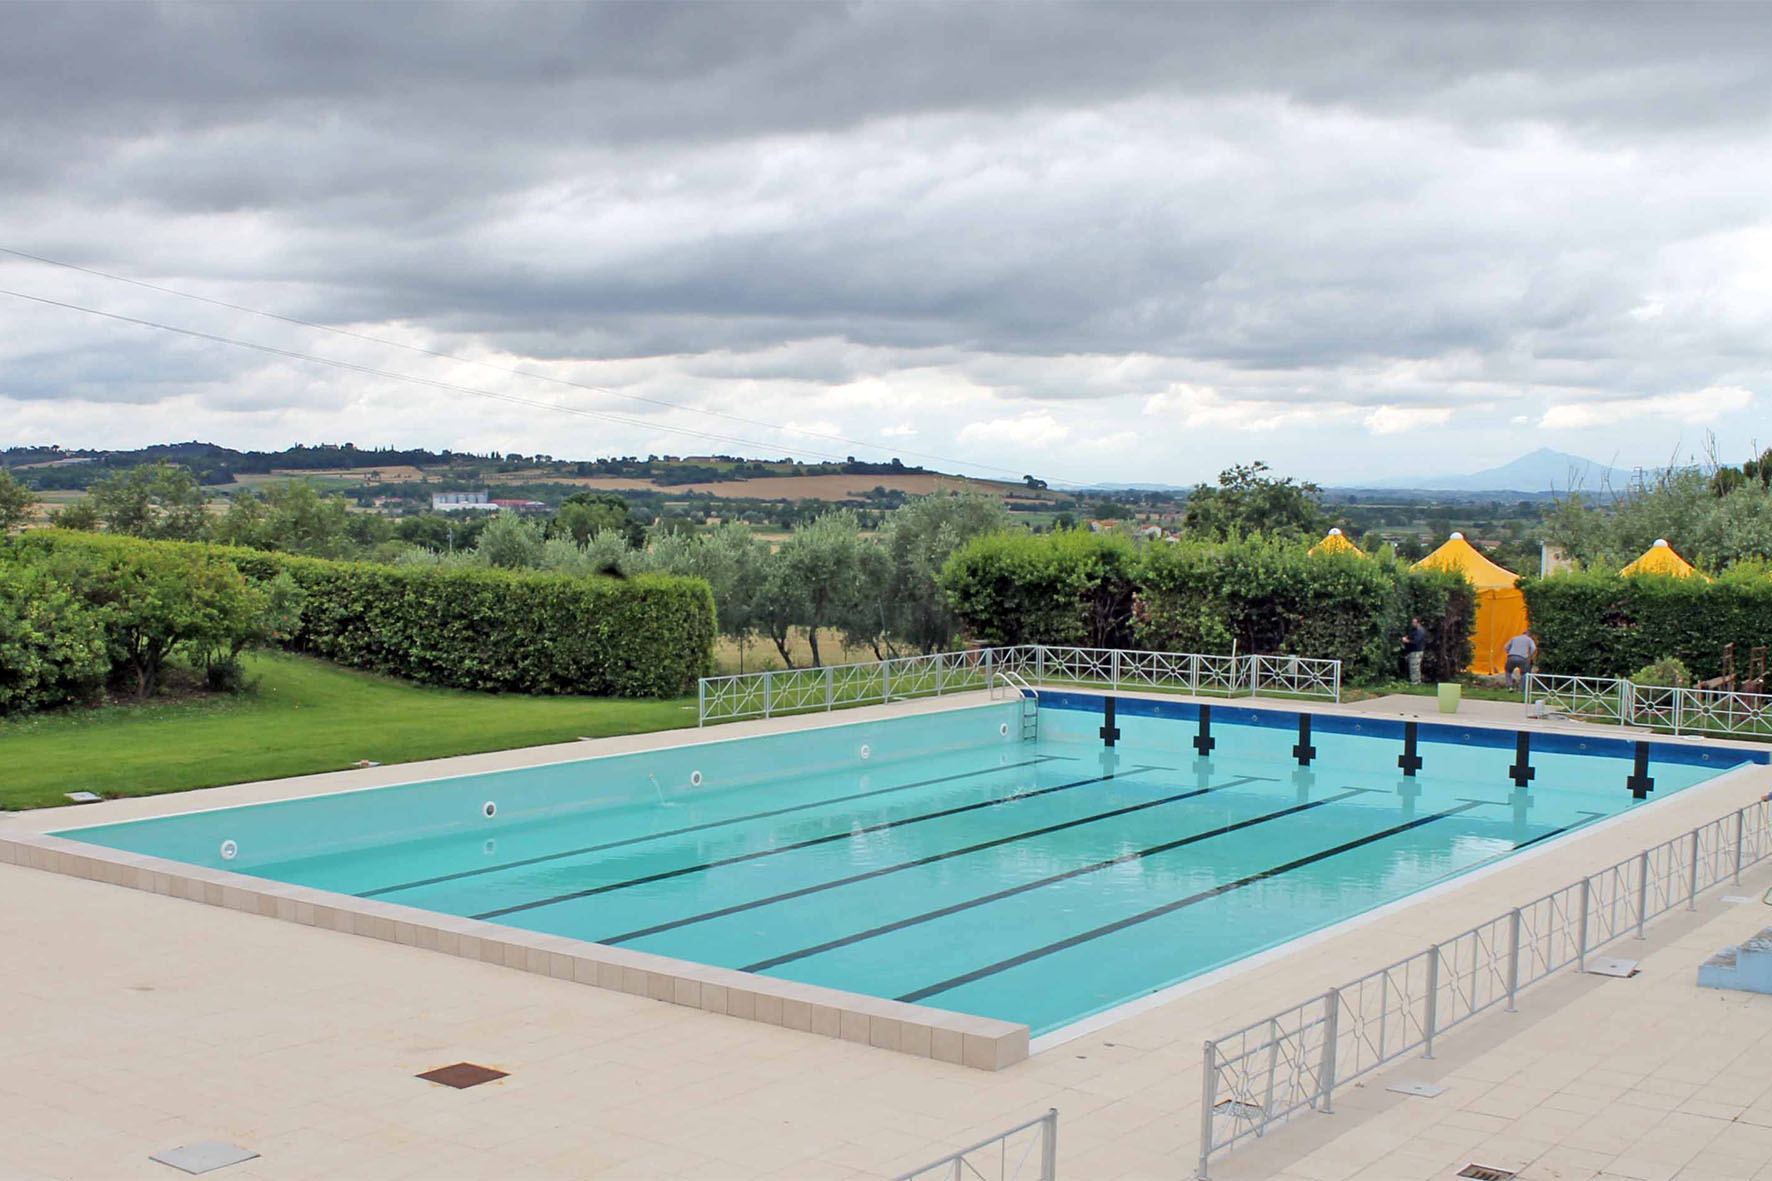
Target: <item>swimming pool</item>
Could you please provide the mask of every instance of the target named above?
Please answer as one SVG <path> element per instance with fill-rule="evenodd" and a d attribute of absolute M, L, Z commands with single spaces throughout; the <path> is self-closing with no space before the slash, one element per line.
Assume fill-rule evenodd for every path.
<path fill-rule="evenodd" d="M 1074 693 L 1041 693 L 1037 737 L 1023 739 L 1019 701 L 824 728 L 63 831 L 76 841 L 774 977 L 1021 1023 L 1038 1035 L 1293 939 L 1767 756 L 1731 748 L 1546 734 Z"/>

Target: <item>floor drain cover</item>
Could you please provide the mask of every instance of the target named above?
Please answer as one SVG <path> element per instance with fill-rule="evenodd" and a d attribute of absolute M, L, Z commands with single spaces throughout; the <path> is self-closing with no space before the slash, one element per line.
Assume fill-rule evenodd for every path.
<path fill-rule="evenodd" d="M 1638 961 L 1620 957 L 1600 957 L 1588 961 L 1586 969 L 1588 974 L 1620 978 L 1628 978 L 1638 974 Z"/>
<path fill-rule="evenodd" d="M 458 1089 L 465 1089 L 508 1076 L 506 1072 L 466 1062 L 461 1062 L 419 1074 L 418 1078 Z"/>
<path fill-rule="evenodd" d="M 1515 1177 L 1517 1172 L 1473 1163 L 1468 1165 L 1457 1173 L 1456 1177 L 1476 1179 L 1474 1181 L 1506 1181 Z"/>
<path fill-rule="evenodd" d="M 64 793 L 66 799 L 76 803 L 88 803 L 101 801 L 103 797 L 90 791 L 82 791 Z"/>
<path fill-rule="evenodd" d="M 1412 1096 L 1432 1098 L 1444 1093 L 1448 1088 L 1444 1085 L 1425 1082 L 1411 1082 L 1396 1082 L 1387 1087 L 1388 1091 Z"/>
<path fill-rule="evenodd" d="M 1241 1120 L 1260 1119 L 1264 1114 L 1264 1108 L 1259 1104 L 1238 1100 L 1226 1099 L 1218 1102 L 1214 1108 L 1215 1112 Z"/>
<path fill-rule="evenodd" d="M 188 1174 L 201 1174 L 259 1157 L 258 1153 L 241 1147 L 219 1142 L 204 1142 L 180 1147 L 151 1155 L 149 1159 L 174 1167 Z"/>

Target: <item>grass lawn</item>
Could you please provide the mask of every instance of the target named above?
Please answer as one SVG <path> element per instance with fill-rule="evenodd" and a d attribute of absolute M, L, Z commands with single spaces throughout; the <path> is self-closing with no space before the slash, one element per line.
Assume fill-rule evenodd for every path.
<path fill-rule="evenodd" d="M 389 763 L 695 725 L 694 699 L 653 700 L 495 695 L 419 687 L 287 654 L 250 654 L 245 660 L 254 688 L 245 694 L 61 712 L 0 723 L 0 811 L 64 804 L 63 793 L 88 789 L 108 797 L 146 795 L 346 768 L 363 759 Z"/>

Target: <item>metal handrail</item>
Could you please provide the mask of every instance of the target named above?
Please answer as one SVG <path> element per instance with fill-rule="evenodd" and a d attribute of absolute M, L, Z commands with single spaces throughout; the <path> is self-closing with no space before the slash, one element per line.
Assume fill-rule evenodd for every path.
<path fill-rule="evenodd" d="M 1032 1165 L 1038 1170 L 1027 1177 L 1027 1181 L 1057 1181 L 1056 1163 L 1058 1110 L 1052 1107 L 1044 1114 L 921 1167 L 895 1177 L 893 1181 L 961 1181 L 968 1177 L 990 1181 L 1020 1181 L 1025 1167 Z M 1037 1157 L 1031 1156 L 1035 1141 L 1032 1137 L 1013 1163 L 1014 1172 L 1010 1171 L 1010 1138 L 1035 1127 L 1041 1129 L 1037 1141 L 1039 1152 Z M 994 1163 L 977 1155 L 991 1148 L 999 1148 L 994 1172 L 986 1172 Z"/>
<path fill-rule="evenodd" d="M 1205 1043 L 1198 1178 L 1208 1178 L 1210 1161 L 1309 1109 L 1330 1114 L 1334 1090 L 1416 1050 L 1431 1059 L 1436 1036 L 1502 1003 L 1511 1011 L 1519 991 L 1572 965 L 1585 971 L 1588 954 L 1629 933 L 1641 939 L 1648 921 L 1681 906 L 1693 910 L 1698 894 L 1725 882 L 1739 883 L 1741 871 L 1772 856 L 1772 806 L 1757 801 L 1376 971 Z"/>
<path fill-rule="evenodd" d="M 698 723 L 832 709 L 988 688 L 1003 672 L 1019 674 L 1031 687 L 1058 684 L 1103 685 L 1113 690 L 1168 689 L 1196 695 L 1251 696 L 1274 694 L 1339 702 L 1341 697 L 1341 661 L 1297 656 L 1192 654 L 1042 645 L 1017 645 L 894 658 L 878 661 L 702 678 L 698 687 Z"/>
<path fill-rule="evenodd" d="M 1554 674 L 1528 673 L 1524 683 L 1524 701 L 1529 710 L 1536 706 L 1571 718 L 1602 721 L 1643 728 L 1755 738 L 1772 738 L 1772 694 L 1747 693 L 1735 690 L 1639 685 L 1625 678 L 1596 678 Z"/>

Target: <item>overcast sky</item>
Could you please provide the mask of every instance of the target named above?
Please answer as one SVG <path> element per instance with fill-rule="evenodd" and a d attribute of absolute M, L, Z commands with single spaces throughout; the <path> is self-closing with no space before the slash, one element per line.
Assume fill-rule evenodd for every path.
<path fill-rule="evenodd" d="M 1326 483 L 1476 470 L 1545 445 L 1628 466 L 1695 452 L 1713 430 L 1726 459 L 1747 454 L 1772 390 L 1772 6 L 889 4 L 706 5 L 0 5 L 0 246 L 361 334 L 341 336 L 0 254 L 0 289 L 356 365 L 350 370 L 0 295 L 0 443 L 124 446 L 196 438 L 249 448 L 328 440 L 588 455 L 725 452 L 881 458 L 1063 481 L 1193 481 L 1250 458 Z"/>

